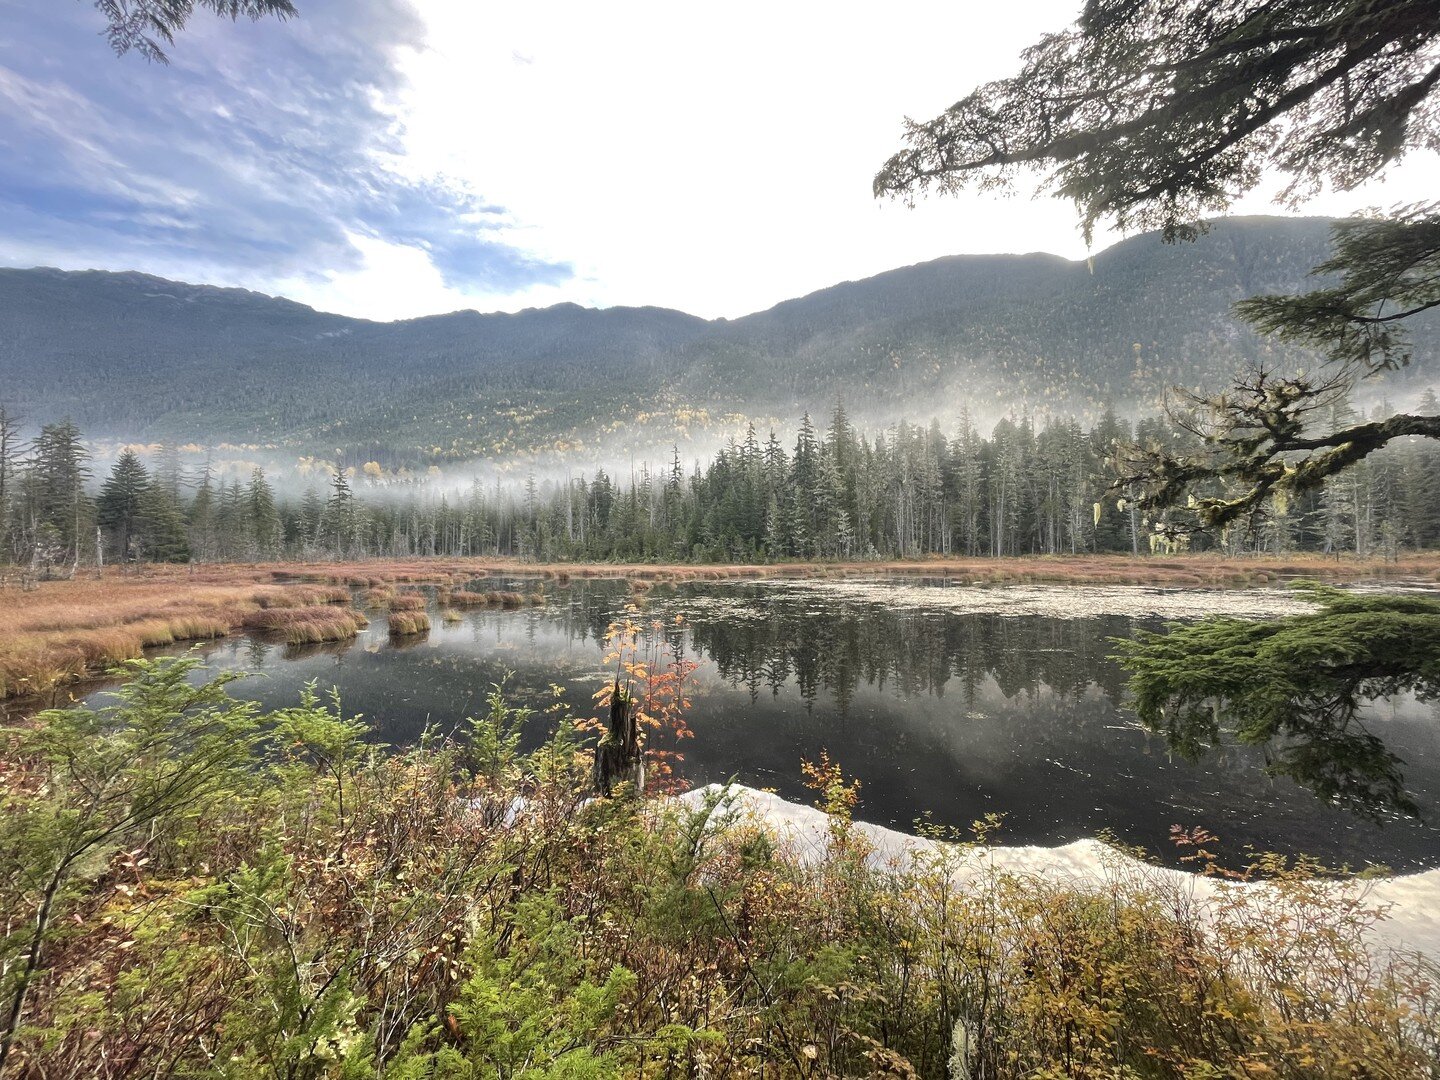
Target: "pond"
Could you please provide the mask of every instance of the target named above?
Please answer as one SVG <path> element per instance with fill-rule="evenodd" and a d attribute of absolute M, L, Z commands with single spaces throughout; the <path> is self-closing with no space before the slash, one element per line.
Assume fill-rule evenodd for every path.
<path fill-rule="evenodd" d="M 1170 755 L 1163 739 L 1145 733 L 1123 705 L 1124 672 L 1108 658 L 1110 639 L 1164 626 L 1165 618 L 1222 610 L 1257 616 L 1282 613 L 1295 602 L 1280 593 L 1170 593 L 1138 588 L 1015 587 L 971 588 L 949 581 L 777 581 L 662 584 L 640 595 L 645 621 L 657 620 L 679 654 L 698 663 L 690 682 L 694 739 L 684 743 L 683 777 L 695 785 L 729 779 L 809 802 L 799 764 L 824 750 L 862 783 L 859 818 L 907 830 L 919 819 L 959 828 L 988 813 L 1004 814 L 1001 843 L 1056 845 L 1106 832 L 1173 863 L 1170 826 L 1205 827 L 1222 838 L 1221 851 L 1238 861 L 1247 847 L 1316 857 L 1357 867 L 1377 862 L 1403 872 L 1440 865 L 1440 705 L 1411 698 L 1376 703 L 1364 721 L 1405 763 L 1405 779 L 1424 817 L 1373 823 L 1328 806 L 1290 781 L 1268 778 L 1260 749 L 1231 747 L 1193 764 Z M 255 671 L 230 689 L 269 708 L 293 704 L 305 682 L 338 688 L 346 712 L 363 713 L 384 743 L 405 744 L 431 724 L 445 731 L 482 708 L 491 684 L 507 679 L 507 695 L 518 704 L 544 702 L 553 683 L 579 714 L 592 713 L 591 696 L 604 679 L 602 635 L 634 595 L 623 581 L 544 582 L 545 604 L 513 610 L 473 609 L 447 624 L 432 610 L 433 629 L 423 637 L 391 639 L 382 613 L 356 641 L 303 649 L 232 637 L 203 650 L 212 669 Z M 536 589 L 536 582 L 489 578 L 474 587 Z M 540 716 L 526 735 L 533 744 L 543 738 L 548 720 Z"/>

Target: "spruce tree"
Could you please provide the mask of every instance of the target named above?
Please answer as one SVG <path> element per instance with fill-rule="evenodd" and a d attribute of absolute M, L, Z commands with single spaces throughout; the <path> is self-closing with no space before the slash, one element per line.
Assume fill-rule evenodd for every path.
<path fill-rule="evenodd" d="M 93 507 L 84 489 L 90 474 L 88 466 L 89 454 L 84 445 L 79 429 L 68 418 L 60 422 L 43 426 L 33 445 L 29 470 L 34 477 L 32 513 L 36 526 L 45 528 L 47 559 L 53 556 L 53 564 L 69 563 L 73 567 L 79 565 L 81 549 L 87 546 L 93 530 Z"/>
<path fill-rule="evenodd" d="M 110 474 L 102 485 L 97 502 L 98 523 L 106 535 L 112 559 L 118 562 L 135 561 L 143 549 L 145 512 L 144 497 L 151 487 L 151 479 L 144 465 L 132 450 L 126 449 L 119 456 Z"/>
<path fill-rule="evenodd" d="M 246 494 L 249 537 L 254 555 L 263 560 L 275 559 L 279 554 L 281 539 L 281 520 L 277 508 L 273 490 L 266 479 L 263 469 L 257 467 L 252 471 Z"/>
<path fill-rule="evenodd" d="M 139 521 L 140 529 L 140 553 L 145 560 L 156 562 L 184 562 L 191 556 L 186 533 L 186 523 L 181 509 L 165 490 L 152 481 L 141 493 Z"/>
<path fill-rule="evenodd" d="M 188 513 L 188 527 L 189 545 L 193 556 L 201 561 L 210 561 L 216 557 L 215 497 L 210 466 L 208 460 L 204 468 Z"/>

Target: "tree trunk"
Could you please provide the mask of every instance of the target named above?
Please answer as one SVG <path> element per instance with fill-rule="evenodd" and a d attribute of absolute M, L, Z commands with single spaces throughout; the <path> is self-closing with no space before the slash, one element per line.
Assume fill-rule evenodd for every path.
<path fill-rule="evenodd" d="M 635 703 L 616 681 L 612 691 L 609 728 L 598 744 L 595 751 L 594 788 L 597 795 L 609 797 L 617 785 L 631 783 L 635 796 L 643 793 L 645 778 L 643 756 L 635 714 Z"/>

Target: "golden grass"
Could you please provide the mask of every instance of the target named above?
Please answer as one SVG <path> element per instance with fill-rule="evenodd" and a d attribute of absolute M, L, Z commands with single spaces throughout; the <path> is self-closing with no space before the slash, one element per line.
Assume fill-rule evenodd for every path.
<path fill-rule="evenodd" d="M 388 603 L 389 608 L 392 612 L 423 611 L 427 605 L 425 597 L 417 593 L 403 593 L 398 595 L 391 597 Z"/>
<path fill-rule="evenodd" d="M 276 584 L 266 572 L 254 567 L 203 568 L 188 573 L 185 568 L 168 568 L 165 572 L 119 575 L 44 583 L 36 591 L 0 590 L 0 699 L 41 694 L 141 656 L 146 648 L 217 638 L 244 628 L 259 613 L 308 612 L 305 639 L 318 632 L 338 633 L 350 622 L 349 637 L 356 632 L 346 608 L 329 607 L 349 602 L 349 589 L 319 584 Z"/>
<path fill-rule="evenodd" d="M 428 615 L 423 611 L 410 610 L 393 612 L 389 617 L 389 630 L 392 635 L 405 636 L 427 632 L 432 628 Z"/>
<path fill-rule="evenodd" d="M 509 591 L 494 591 L 478 592 L 458 590 L 447 593 L 445 597 L 446 603 L 458 607 L 491 607 L 518 608 L 526 602 L 526 597 L 519 592 Z M 543 602 L 543 594 L 535 594 L 540 596 Z"/>
<path fill-rule="evenodd" d="M 387 584 L 368 588 L 363 596 L 367 607 L 379 609 L 388 609 L 391 599 L 397 594 L 394 586 Z"/>
<path fill-rule="evenodd" d="M 446 608 L 442 610 L 441 615 L 443 622 L 448 624 L 461 623 L 464 619 L 464 615 L 459 611 L 453 608 Z"/>
<path fill-rule="evenodd" d="M 305 607 L 261 609 L 251 613 L 243 621 L 244 629 L 257 633 L 274 635 L 282 638 L 289 644 L 307 644 L 343 640 L 355 637 L 369 623 L 364 615 L 351 608 Z"/>

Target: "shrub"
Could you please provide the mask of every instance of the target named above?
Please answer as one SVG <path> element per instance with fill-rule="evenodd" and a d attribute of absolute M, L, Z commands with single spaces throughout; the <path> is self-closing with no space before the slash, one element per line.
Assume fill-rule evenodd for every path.
<path fill-rule="evenodd" d="M 133 663 L 115 710 L 50 712 L 6 740 L 0 760 L 0 958 L 5 986 L 0 1023 L 16 1076 L 567 1077 L 842 1076 L 1151 1078 L 1425 1076 L 1435 1072 L 1440 1035 L 1433 967 L 1376 946 L 1362 888 L 1269 861 L 1264 885 L 1223 885 L 1212 902 L 1168 874 L 1119 857 L 1095 882 L 1000 871 L 976 843 L 919 845 L 911 855 L 882 860 L 849 819 L 860 791 L 825 757 L 805 770 L 831 820 L 819 845 L 793 842 L 715 793 L 693 801 L 590 798 L 588 760 L 570 723 L 530 754 L 520 736 L 540 715 L 512 710 L 497 687 L 483 716 L 390 753 L 369 744 L 367 728 L 309 690 L 296 706 L 263 716 L 226 698 L 221 680 L 195 688 L 189 659 Z"/>

